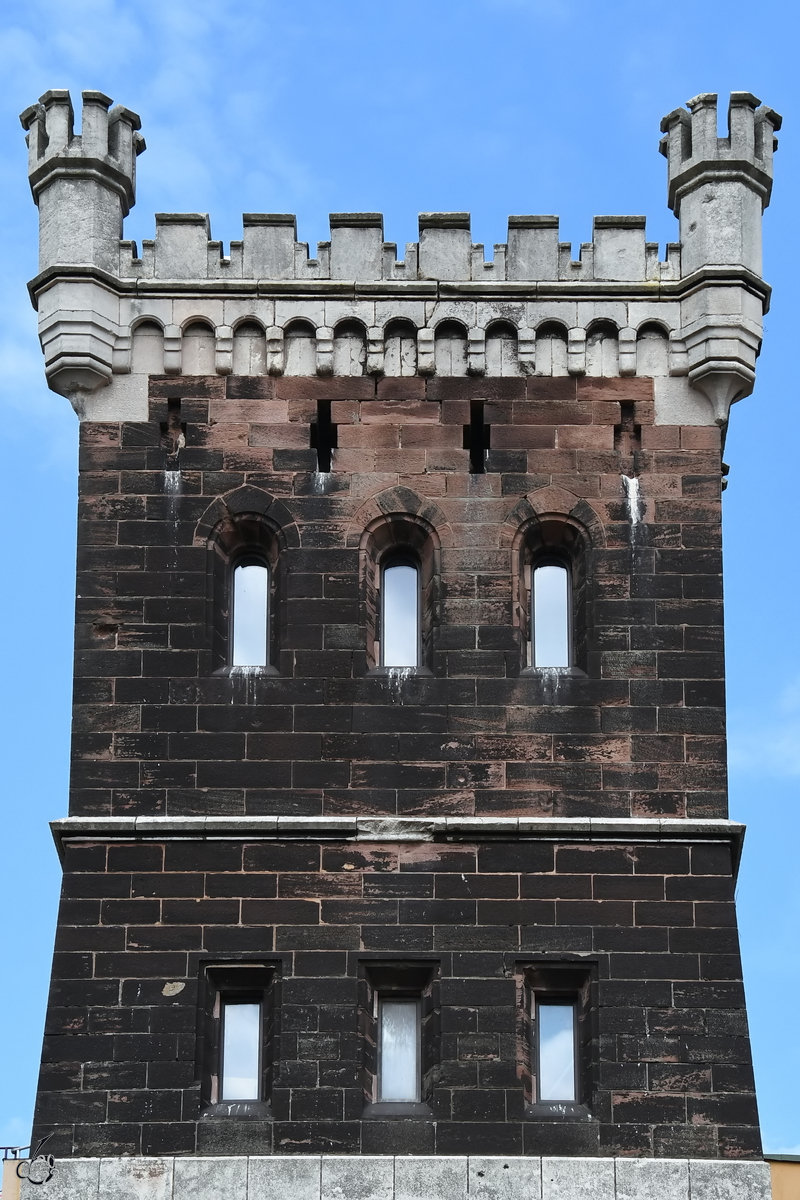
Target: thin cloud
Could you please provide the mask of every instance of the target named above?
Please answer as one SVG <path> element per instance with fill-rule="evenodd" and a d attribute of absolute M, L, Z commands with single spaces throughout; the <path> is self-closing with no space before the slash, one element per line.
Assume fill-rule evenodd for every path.
<path fill-rule="evenodd" d="M 745 775 L 756 774 L 760 777 L 787 778 L 800 777 L 800 678 L 785 686 L 772 706 L 756 709 L 731 709 L 729 716 L 729 764 L 732 772 Z"/>

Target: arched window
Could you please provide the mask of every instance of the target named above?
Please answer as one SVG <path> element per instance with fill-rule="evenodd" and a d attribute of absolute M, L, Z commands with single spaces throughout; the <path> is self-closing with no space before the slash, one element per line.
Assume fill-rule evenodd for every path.
<path fill-rule="evenodd" d="M 637 374 L 641 376 L 665 376 L 669 374 L 668 353 L 668 338 L 666 332 L 660 325 L 653 323 L 648 323 L 638 329 L 637 342 Z"/>
<path fill-rule="evenodd" d="M 385 375 L 395 377 L 416 375 L 417 366 L 417 348 L 416 329 L 410 321 L 397 320 L 389 323 L 385 331 L 385 348 L 384 371 Z"/>
<path fill-rule="evenodd" d="M 543 376 L 564 376 L 568 375 L 567 334 L 566 328 L 558 322 L 545 322 L 536 330 L 536 343 L 535 374 Z"/>
<path fill-rule="evenodd" d="M 181 359 L 181 367 L 183 375 L 211 375 L 216 373 L 215 366 L 215 335 L 211 327 L 204 322 L 193 322 L 183 329 Z"/>
<path fill-rule="evenodd" d="M 445 321 L 436 327 L 435 334 L 435 364 L 436 374 L 442 376 L 467 376 L 467 336 L 465 327 L 457 321 Z"/>
<path fill-rule="evenodd" d="M 419 566 L 411 556 L 391 556 L 381 568 L 381 665 L 388 667 L 418 667 L 420 658 L 420 603 Z"/>
<path fill-rule="evenodd" d="M 486 375 L 494 377 L 519 376 L 517 336 L 517 329 L 509 322 L 494 322 L 487 331 L 486 338 Z"/>
<path fill-rule="evenodd" d="M 131 371 L 135 374 L 155 374 L 160 375 L 164 373 L 164 337 L 162 327 L 154 321 L 143 321 L 134 328 L 132 338 Z"/>
<path fill-rule="evenodd" d="M 231 666 L 268 666 L 269 592 L 269 568 L 264 562 L 253 560 L 240 560 L 235 566 L 233 572 L 233 589 L 231 645 Z"/>
<path fill-rule="evenodd" d="M 316 374 L 316 331 L 311 325 L 304 321 L 294 321 L 285 329 L 285 374 L 292 376 L 312 376 Z"/>
<path fill-rule="evenodd" d="M 336 376 L 363 376 L 365 372 L 366 352 L 366 336 L 364 327 L 358 321 L 343 321 L 338 324 L 334 331 L 333 370 Z"/>
<path fill-rule="evenodd" d="M 263 328 L 256 321 L 246 321 L 235 327 L 233 341 L 232 370 L 233 375 L 252 376 L 266 374 L 266 340 Z"/>
<path fill-rule="evenodd" d="M 595 322 L 587 332 L 586 349 L 586 375 L 593 376 L 613 377 L 619 375 L 619 348 L 617 328 L 611 322 Z"/>
<path fill-rule="evenodd" d="M 537 668 L 567 668 L 572 665 L 571 640 L 571 597 L 570 574 L 566 564 L 553 559 L 539 561 L 533 566 L 531 594 L 532 665 Z"/>

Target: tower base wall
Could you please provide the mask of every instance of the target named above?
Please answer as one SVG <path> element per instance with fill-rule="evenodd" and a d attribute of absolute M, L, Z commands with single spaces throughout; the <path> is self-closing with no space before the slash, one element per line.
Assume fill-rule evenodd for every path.
<path fill-rule="evenodd" d="M 20 1200 L 157 1200 L 264 1200 L 277 1195 L 283 1200 L 501 1200 L 638 1200 L 760 1200 L 771 1200 L 770 1168 L 765 1162 L 664 1159 L 437 1156 L 310 1156 L 179 1158 L 124 1157 L 57 1160 L 52 1178 L 43 1184 L 22 1183 Z"/>

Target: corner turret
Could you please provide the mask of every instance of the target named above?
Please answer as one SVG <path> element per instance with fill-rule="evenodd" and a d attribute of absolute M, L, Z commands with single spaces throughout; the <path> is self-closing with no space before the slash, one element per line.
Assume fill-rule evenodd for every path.
<path fill-rule="evenodd" d="M 50 90 L 20 115 L 29 150 L 29 181 L 40 219 L 39 276 L 32 286 L 40 311 L 40 330 L 50 386 L 75 398 L 79 392 L 90 393 L 111 379 L 112 347 L 117 333 L 97 315 L 114 310 L 114 302 L 104 304 L 97 272 L 118 276 L 122 222 L 135 201 L 135 167 L 137 155 L 145 149 L 138 116 L 119 104 L 109 111 L 112 100 L 99 91 L 82 92 L 82 134 L 74 134 L 72 104 L 68 90 Z M 60 279 L 47 289 L 52 268 L 73 268 L 69 284 Z"/>
<path fill-rule="evenodd" d="M 119 269 L 119 244 L 123 220 L 135 202 L 135 157 L 145 149 L 138 116 L 119 104 L 109 112 L 112 100 L 99 91 L 82 92 L 82 133 L 73 134 L 73 108 L 68 90 L 50 90 L 21 114 L 20 121 L 28 133 L 30 187 L 40 213 L 40 272 L 55 264 L 93 264 L 116 275 Z"/>
<path fill-rule="evenodd" d="M 768 294 L 762 282 L 762 214 L 769 202 L 773 180 L 772 156 L 777 143 L 773 133 L 781 127 L 781 117 L 748 92 L 732 92 L 728 112 L 728 136 L 721 138 L 717 132 L 717 94 L 703 93 L 688 101 L 688 109 L 676 109 L 662 120 L 660 150 L 668 159 L 668 203 L 680 222 L 682 278 L 698 274 L 699 289 L 684 304 L 684 337 L 689 357 L 689 380 L 710 400 L 718 423 L 726 421 L 730 403 L 753 390 L 755 360 L 760 346 L 762 318 Z M 741 282 L 733 284 L 732 273 L 739 274 Z"/>

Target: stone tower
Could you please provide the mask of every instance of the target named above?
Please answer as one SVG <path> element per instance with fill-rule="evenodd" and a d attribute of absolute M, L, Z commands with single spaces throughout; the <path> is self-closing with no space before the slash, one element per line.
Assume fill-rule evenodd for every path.
<path fill-rule="evenodd" d="M 83 93 L 82 134 L 75 135 L 69 93 L 51 91 L 23 114 L 41 226 L 40 273 L 31 284 L 50 386 L 70 398 L 82 422 L 72 789 L 69 816 L 52 824 L 65 875 L 34 1132 L 57 1158 L 53 1178 L 25 1195 L 90 1200 L 255 1200 L 282 1193 L 298 1200 L 501 1200 L 765 1199 L 770 1191 L 759 1138 L 733 898 L 743 828 L 727 819 L 720 537 L 721 443 L 731 403 L 751 391 L 769 290 L 761 278 L 760 217 L 770 195 L 776 114 L 745 92 L 731 95 L 728 137 L 717 137 L 716 95 L 700 95 L 663 121 L 670 201 L 682 230 L 662 262 L 640 216 L 600 216 L 576 260 L 552 216 L 513 216 L 491 259 L 471 239 L 468 213 L 427 213 L 403 254 L 385 240 L 380 214 L 332 214 L 330 237 L 311 258 L 290 214 L 245 214 L 243 236 L 224 256 L 204 214 L 157 214 L 154 241 L 122 241 L 122 220 L 133 202 L 140 119 L 98 92 Z"/>

